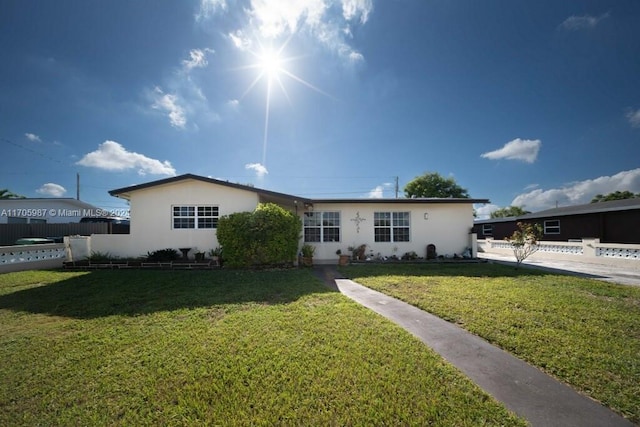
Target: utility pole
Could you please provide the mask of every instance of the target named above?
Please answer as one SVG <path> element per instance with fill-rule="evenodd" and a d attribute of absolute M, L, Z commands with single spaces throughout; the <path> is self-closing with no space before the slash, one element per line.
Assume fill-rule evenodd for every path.
<path fill-rule="evenodd" d="M 76 185 L 77 189 L 76 193 L 76 197 L 79 202 L 80 198 L 80 177 L 79 173 L 76 173 Z"/>
<path fill-rule="evenodd" d="M 395 178 L 395 196 L 396 200 L 398 198 L 399 188 L 399 178 L 397 175 Z"/>

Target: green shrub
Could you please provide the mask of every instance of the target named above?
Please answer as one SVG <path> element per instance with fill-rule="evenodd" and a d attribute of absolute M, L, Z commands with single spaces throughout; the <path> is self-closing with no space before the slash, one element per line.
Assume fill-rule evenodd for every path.
<path fill-rule="evenodd" d="M 146 261 L 151 262 L 170 262 L 176 260 L 180 257 L 179 253 L 175 249 L 169 248 L 165 248 L 167 249 L 156 250 L 152 252 L 148 252 L 146 256 Z"/>
<path fill-rule="evenodd" d="M 401 258 L 403 260 L 417 260 L 419 257 L 415 251 L 408 251 L 410 252 L 406 252 Z"/>
<path fill-rule="evenodd" d="M 218 241 L 224 249 L 225 265 L 232 267 L 256 267 L 292 264 L 296 258 L 300 234 L 302 225 L 300 219 L 294 214 L 275 204 L 267 203 L 258 205 L 254 212 L 248 212 L 234 213 L 220 218 L 218 223 L 217 234 Z"/>

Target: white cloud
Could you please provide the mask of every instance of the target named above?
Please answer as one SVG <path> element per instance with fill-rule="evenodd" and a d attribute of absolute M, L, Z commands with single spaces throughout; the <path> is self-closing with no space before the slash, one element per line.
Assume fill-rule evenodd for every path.
<path fill-rule="evenodd" d="M 214 53 L 214 50 L 207 48 L 203 49 L 192 49 L 189 53 L 189 59 L 183 60 L 182 63 L 184 69 L 188 72 L 195 68 L 203 68 L 207 66 L 208 62 L 206 56 L 207 53 Z"/>
<path fill-rule="evenodd" d="M 380 185 L 376 187 L 369 192 L 367 197 L 370 198 L 383 198 L 384 196 L 384 186 Z"/>
<path fill-rule="evenodd" d="M 227 35 L 235 47 L 241 50 L 249 50 L 253 44 L 247 34 L 251 34 L 263 40 L 272 40 L 278 38 L 288 37 L 294 34 L 303 32 L 311 36 L 314 40 L 350 63 L 363 61 L 365 57 L 348 43 L 347 38 L 353 37 L 352 26 L 357 25 L 364 25 L 368 20 L 373 8 L 373 0 L 250 0 L 248 7 L 244 8 L 248 23 L 246 27 L 237 29 Z"/>
<path fill-rule="evenodd" d="M 372 4 L 372 0 L 343 0 L 342 8 L 343 10 L 343 15 L 346 20 L 349 21 L 353 20 L 359 17 L 360 23 L 363 24 L 367 22 L 369 14 L 372 10 L 373 6 Z"/>
<path fill-rule="evenodd" d="M 32 133 L 25 133 L 25 137 L 30 141 L 35 142 L 41 142 L 41 138 L 37 135 Z"/>
<path fill-rule="evenodd" d="M 263 165 L 259 163 L 250 163 L 245 165 L 245 169 L 249 170 L 253 170 L 255 171 L 258 178 L 260 178 L 264 177 L 264 175 L 268 174 L 268 172 L 267 168 Z"/>
<path fill-rule="evenodd" d="M 597 194 L 601 194 L 605 195 L 617 191 L 623 191 L 627 190 L 636 193 L 640 193 L 640 168 L 631 170 L 620 172 L 612 176 L 603 176 L 593 179 L 576 182 L 568 184 L 564 187 L 546 190 L 538 189 L 519 195 L 514 199 L 511 205 L 516 206 L 521 206 L 526 210 L 534 212 L 551 208 L 558 206 L 564 206 L 589 203 Z"/>
<path fill-rule="evenodd" d="M 351 50 L 352 51 L 348 52 L 348 58 L 351 62 L 355 63 L 364 61 L 364 57 L 361 53 Z"/>
<path fill-rule="evenodd" d="M 496 211 L 496 210 L 500 209 L 500 206 L 493 204 L 476 204 L 475 203 L 474 208 L 476 212 L 476 219 L 489 219 L 492 212 Z"/>
<path fill-rule="evenodd" d="M 297 33 L 299 23 L 303 26 L 307 25 L 313 28 L 322 22 L 322 16 L 326 7 L 325 0 L 252 0 L 249 14 L 258 24 L 258 29 L 261 36 L 265 38 L 276 38 L 284 35 Z"/>
<path fill-rule="evenodd" d="M 213 15 L 218 11 L 221 10 L 223 11 L 227 9 L 227 4 L 226 0 L 200 0 L 200 5 L 195 15 L 196 21 L 199 21 L 207 19 Z"/>
<path fill-rule="evenodd" d="M 630 111 L 626 114 L 626 118 L 627 118 L 632 127 L 640 127 L 640 109 L 634 111 Z"/>
<path fill-rule="evenodd" d="M 162 162 L 158 160 L 150 158 L 138 153 L 127 151 L 122 145 L 117 142 L 108 140 L 98 146 L 98 150 L 88 153 L 75 164 L 111 171 L 121 171 L 133 169 L 138 169 L 138 173 L 142 175 L 148 174 L 175 176 L 176 172 L 169 161 Z"/>
<path fill-rule="evenodd" d="M 55 197 L 61 197 L 65 194 L 67 190 L 62 186 L 58 184 L 52 183 L 43 184 L 39 189 L 35 190 L 39 194 Z"/>
<path fill-rule="evenodd" d="M 588 15 L 578 16 L 571 16 L 564 21 L 560 25 L 561 29 L 570 30 L 593 29 L 604 19 L 610 16 L 608 12 L 604 14 L 596 17 Z"/>
<path fill-rule="evenodd" d="M 541 146 L 541 140 L 525 140 L 518 138 L 507 143 L 500 149 L 485 153 L 482 154 L 481 157 L 493 160 L 503 159 L 520 160 L 529 163 L 533 163 L 536 159 Z"/>
<path fill-rule="evenodd" d="M 377 186 L 368 193 L 366 197 L 368 198 L 372 198 L 377 199 L 384 198 L 384 191 L 393 188 L 394 184 L 390 183 L 384 183 L 380 185 Z"/>
<path fill-rule="evenodd" d="M 178 104 L 178 99 L 177 95 L 164 93 L 159 87 L 156 87 L 153 92 L 154 101 L 152 105 L 153 109 L 161 110 L 167 114 L 171 125 L 176 128 L 184 129 L 187 123 L 186 114 L 184 108 Z"/>
<path fill-rule="evenodd" d="M 251 49 L 253 43 L 249 37 L 247 37 L 243 30 L 236 30 L 236 31 L 228 34 L 229 40 L 230 38 L 234 46 L 238 49 L 242 51 L 246 51 Z"/>

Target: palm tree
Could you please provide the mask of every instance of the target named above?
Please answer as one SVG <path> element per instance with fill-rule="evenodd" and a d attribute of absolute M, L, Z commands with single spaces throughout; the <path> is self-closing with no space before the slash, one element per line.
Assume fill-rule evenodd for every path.
<path fill-rule="evenodd" d="M 25 197 L 14 193 L 10 191 L 7 189 L 0 189 L 0 199 L 24 199 Z"/>

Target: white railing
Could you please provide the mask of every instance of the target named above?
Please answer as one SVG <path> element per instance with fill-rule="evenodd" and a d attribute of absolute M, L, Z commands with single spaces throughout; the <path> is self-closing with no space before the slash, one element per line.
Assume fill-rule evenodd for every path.
<path fill-rule="evenodd" d="M 44 244 L 42 245 L 21 245 L 0 247 L 0 273 L 5 272 L 35 269 L 41 269 L 62 267 L 63 262 L 66 258 L 65 244 Z"/>
<path fill-rule="evenodd" d="M 574 259 L 587 262 L 608 264 L 611 265 L 620 265 L 620 263 L 636 268 L 640 268 L 640 245 L 636 244 L 626 244 L 600 243 L 598 239 L 582 239 L 581 241 L 563 242 L 538 242 L 538 251 L 531 257 L 546 258 L 550 259 L 555 258 Z M 478 239 L 478 251 L 508 254 L 512 254 L 512 245 L 507 241 L 488 239 Z"/>
<path fill-rule="evenodd" d="M 598 246 L 596 249 L 596 256 L 603 257 L 622 259 L 627 259 L 640 260 L 640 249 L 625 248 L 609 247 L 605 247 Z"/>
<path fill-rule="evenodd" d="M 565 254 L 580 255 L 584 253 L 582 242 L 539 242 L 537 252 Z M 497 241 L 489 239 L 487 241 L 490 249 L 512 250 L 512 244 L 506 241 Z"/>
<path fill-rule="evenodd" d="M 538 252 L 555 253 L 577 255 L 583 255 L 584 251 L 581 243 L 577 245 L 567 244 L 568 245 L 561 244 L 557 244 L 545 243 L 541 243 L 538 248 Z"/>

